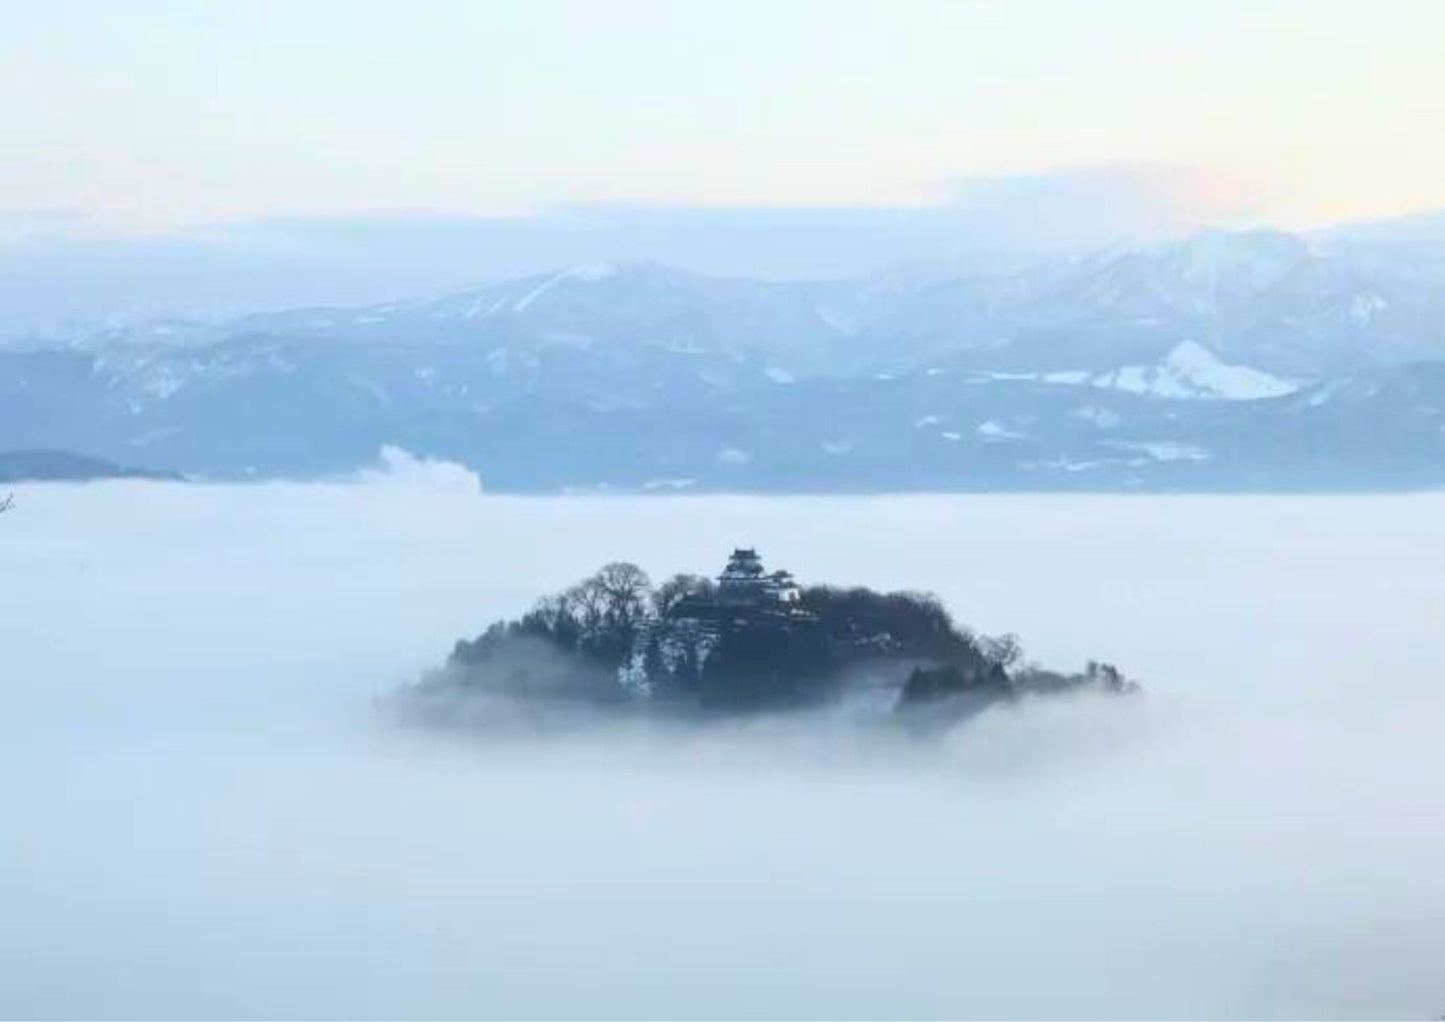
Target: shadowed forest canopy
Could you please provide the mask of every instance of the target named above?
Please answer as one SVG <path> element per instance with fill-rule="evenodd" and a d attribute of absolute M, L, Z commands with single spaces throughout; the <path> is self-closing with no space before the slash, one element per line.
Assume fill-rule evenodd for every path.
<path fill-rule="evenodd" d="M 767 571 L 754 549 L 737 549 L 717 579 L 679 573 L 657 585 L 635 564 L 614 561 L 561 593 L 544 598 L 518 619 L 495 622 L 476 638 L 457 642 L 446 665 L 408 693 L 419 704 L 446 702 L 463 695 L 502 697 L 543 706 L 715 715 L 802 709 L 851 698 L 865 700 L 887 717 L 923 723 L 954 723 L 994 704 L 1023 696 L 1087 690 L 1125 694 L 1136 687 L 1111 665 L 1090 664 L 1082 674 L 1060 674 L 1025 664 L 1017 638 L 979 636 L 957 623 L 935 595 L 917 592 L 879 592 L 863 587 L 799 586 L 786 571 Z"/>

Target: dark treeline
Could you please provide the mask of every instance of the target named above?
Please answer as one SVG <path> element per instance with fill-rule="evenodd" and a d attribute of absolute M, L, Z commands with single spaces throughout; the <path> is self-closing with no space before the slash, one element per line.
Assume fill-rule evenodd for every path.
<path fill-rule="evenodd" d="M 984 638 L 959 625 L 936 596 L 911 592 L 882 593 L 862 587 L 794 586 L 784 573 L 721 579 L 721 583 L 696 575 L 677 575 L 656 586 L 635 564 L 612 563 L 563 592 L 543 599 L 518 619 L 494 623 L 476 638 L 457 642 L 446 666 L 418 688 L 421 694 L 495 694 L 541 704 L 648 709 L 678 713 L 741 713 L 814 707 L 859 688 L 884 692 L 892 709 L 909 721 L 948 722 L 1027 693 L 1047 694 L 1084 689 L 1122 693 L 1134 687 L 1113 666 L 1093 664 L 1081 674 L 1059 674 L 1025 664 L 1014 637 Z"/>

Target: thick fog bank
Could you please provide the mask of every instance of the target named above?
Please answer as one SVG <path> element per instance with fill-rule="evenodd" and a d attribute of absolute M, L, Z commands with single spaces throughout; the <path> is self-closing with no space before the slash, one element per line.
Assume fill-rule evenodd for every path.
<path fill-rule="evenodd" d="M 1445 1008 L 1445 826 L 1437 793 L 1445 768 L 1445 496 L 1309 499 L 1036 497 L 529 499 L 480 497 L 467 477 L 439 466 L 404 466 L 351 484 L 222 487 L 132 483 L 24 487 L 0 525 L 4 650 L 0 679 L 0 1016 L 242 1017 L 515 1016 L 719 1017 L 1194 1016 L 1437 1017 Z M 1065 667 L 1107 658 L 1145 683 L 1141 699 L 1041 702 L 986 714 L 938 746 L 866 740 L 828 715 L 696 733 L 627 728 L 492 745 L 387 728 L 371 702 L 444 658 L 453 641 L 614 559 L 634 560 L 654 574 L 713 570 L 740 543 L 806 580 L 932 590 L 976 629 L 1019 632 L 1032 657 Z"/>

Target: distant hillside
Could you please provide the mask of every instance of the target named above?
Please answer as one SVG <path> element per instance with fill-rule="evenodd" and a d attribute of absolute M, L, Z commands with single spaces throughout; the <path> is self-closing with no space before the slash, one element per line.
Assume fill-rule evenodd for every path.
<path fill-rule="evenodd" d="M 0 450 L 0 484 L 33 481 L 85 481 L 126 478 L 181 480 L 179 475 L 119 465 L 103 459 L 59 450 Z"/>
<path fill-rule="evenodd" d="M 1209 232 L 1176 244 L 1105 250 L 1085 256 L 929 266 L 859 279 L 785 282 L 709 277 L 651 264 L 588 264 L 422 300 L 344 309 L 299 309 L 209 323 L 159 321 L 39 338 L 0 351 L 0 447 L 82 449 L 124 463 L 134 456 L 192 473 L 245 479 L 333 473 L 371 462 L 384 444 L 466 464 L 495 492 L 606 488 L 643 491 L 1288 490 L 1382 489 L 1445 486 L 1445 270 L 1354 243 L 1321 243 L 1274 231 Z"/>

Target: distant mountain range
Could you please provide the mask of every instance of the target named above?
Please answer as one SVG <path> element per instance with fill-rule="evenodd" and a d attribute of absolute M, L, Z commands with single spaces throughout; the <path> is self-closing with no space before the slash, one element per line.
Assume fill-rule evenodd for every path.
<path fill-rule="evenodd" d="M 1445 261 L 1390 257 L 1389 250 L 1263 231 L 1201 234 L 1183 242 L 1078 256 L 923 266 L 856 280 L 777 282 L 701 276 L 651 264 L 585 265 L 428 299 L 354 308 L 289 310 L 212 323 L 168 320 L 26 338 L 0 350 L 0 448 L 62 448 L 209 477 L 303 476 L 344 470 L 372 461 L 383 444 L 471 465 L 490 489 L 523 491 L 597 487 L 634 490 L 1335 489 L 1435 486 L 1445 480 Z"/>

